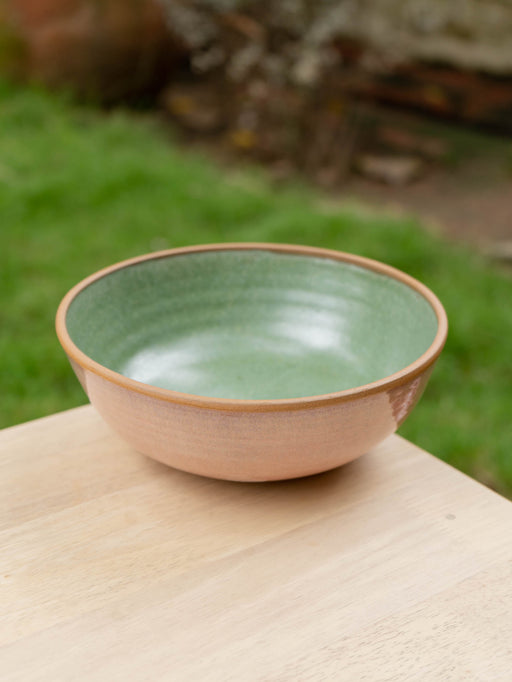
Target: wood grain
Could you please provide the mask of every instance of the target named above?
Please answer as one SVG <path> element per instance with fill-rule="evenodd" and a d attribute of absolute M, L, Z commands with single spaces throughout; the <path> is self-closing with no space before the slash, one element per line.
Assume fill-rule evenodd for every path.
<path fill-rule="evenodd" d="M 0 680 L 136 680 L 280 680 L 509 680 L 512 667 L 512 504 L 395 435 L 357 461 L 337 470 L 307 479 L 267 484 L 243 484 L 215 481 L 178 472 L 143 457 L 123 444 L 88 406 L 0 432 Z"/>

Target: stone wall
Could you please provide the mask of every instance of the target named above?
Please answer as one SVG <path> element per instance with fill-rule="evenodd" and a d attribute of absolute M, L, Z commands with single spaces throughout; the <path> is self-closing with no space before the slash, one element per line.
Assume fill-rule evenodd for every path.
<path fill-rule="evenodd" d="M 344 17 L 339 20 L 340 32 L 344 35 L 358 38 L 367 44 L 403 59 L 410 58 L 441 62 L 460 67 L 485 71 L 495 74 L 512 74 L 512 0 L 379 0 L 346 0 L 337 4 Z"/>

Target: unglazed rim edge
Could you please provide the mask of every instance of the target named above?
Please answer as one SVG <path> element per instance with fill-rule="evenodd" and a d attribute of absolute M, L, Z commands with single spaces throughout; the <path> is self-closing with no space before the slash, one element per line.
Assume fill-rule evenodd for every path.
<path fill-rule="evenodd" d="M 74 286 L 62 299 L 56 314 L 56 330 L 58 338 L 67 355 L 82 368 L 126 389 L 154 398 L 178 404 L 217 410 L 254 412 L 263 411 L 280 411 L 304 409 L 336 404 L 398 387 L 420 375 L 436 361 L 442 351 L 447 337 L 448 325 L 446 313 L 440 301 L 430 289 L 414 278 L 393 267 L 375 260 L 335 250 L 287 244 L 244 242 L 201 245 L 162 250 L 122 261 L 97 271 Z M 333 393 L 286 399 L 237 399 L 215 398 L 180 392 L 158 387 L 131 379 L 94 361 L 76 346 L 69 336 L 65 321 L 70 304 L 78 294 L 94 282 L 116 271 L 146 261 L 194 253 L 232 250 L 259 250 L 330 259 L 352 264 L 392 278 L 410 287 L 422 296 L 431 306 L 437 318 L 438 326 L 436 335 L 431 345 L 417 360 L 397 372 L 371 383 Z"/>

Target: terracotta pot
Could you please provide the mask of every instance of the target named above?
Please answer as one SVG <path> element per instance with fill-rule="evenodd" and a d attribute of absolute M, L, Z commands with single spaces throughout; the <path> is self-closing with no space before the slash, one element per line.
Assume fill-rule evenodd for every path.
<path fill-rule="evenodd" d="M 160 4 L 155 0 L 24 0 L 7 0 L 3 13 L 3 34 L 9 38 L 3 41 L 11 47 L 4 51 L 3 60 L 5 68 L 53 87 L 65 87 L 80 95 L 110 101 L 156 91 L 165 82 L 177 56 L 177 48 L 168 31 Z"/>

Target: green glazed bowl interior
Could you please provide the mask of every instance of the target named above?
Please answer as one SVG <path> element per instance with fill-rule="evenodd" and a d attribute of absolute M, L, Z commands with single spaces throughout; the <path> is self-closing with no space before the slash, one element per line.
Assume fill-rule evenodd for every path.
<path fill-rule="evenodd" d="M 352 262 L 322 256 L 260 248 L 218 249 L 169 254 L 163 253 L 115 268 L 94 279 L 73 296 L 66 311 L 65 326 L 72 343 L 93 362 L 137 382 L 192 395 L 223 399 L 256 400 L 293 399 L 330 394 L 374 383 L 409 367 L 431 348 L 439 328 L 438 317 L 430 301 L 403 278 Z"/>

